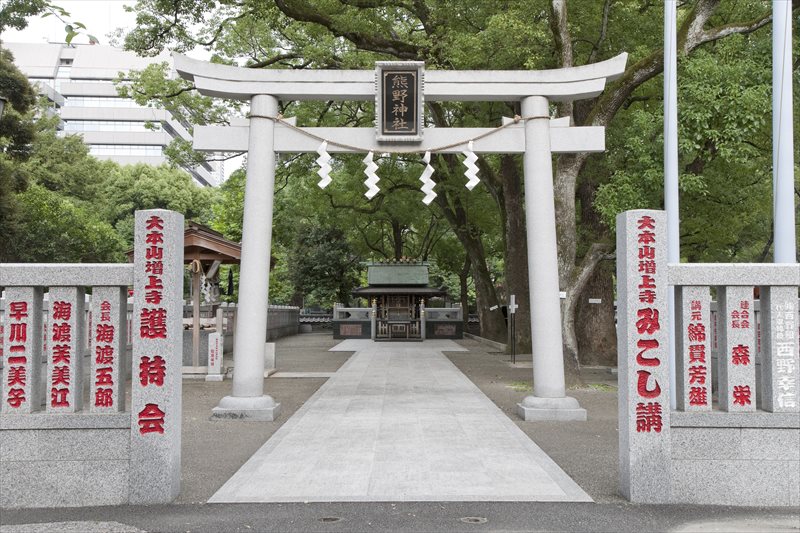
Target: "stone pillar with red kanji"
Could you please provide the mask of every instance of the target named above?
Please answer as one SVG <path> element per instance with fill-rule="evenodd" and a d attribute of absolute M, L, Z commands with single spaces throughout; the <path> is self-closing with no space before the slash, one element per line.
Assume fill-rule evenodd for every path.
<path fill-rule="evenodd" d="M 798 294 L 796 286 L 773 286 L 761 288 L 761 324 L 763 335 L 763 358 L 761 372 L 763 387 L 763 410 L 771 412 L 785 412 L 796 413 L 800 412 L 800 351 L 798 347 L 798 329 L 800 322 L 798 312 Z"/>
<path fill-rule="evenodd" d="M 83 385 L 82 380 L 83 370 L 84 310 L 85 291 L 81 287 L 51 287 L 49 291 L 49 320 L 46 332 L 47 346 L 47 370 L 45 403 L 47 412 L 72 413 L 83 409 Z"/>
<path fill-rule="evenodd" d="M 718 287 L 717 291 L 719 310 L 717 316 L 719 332 L 719 406 L 722 411 L 745 412 L 756 410 L 756 373 L 755 369 L 756 343 L 756 324 L 754 310 L 753 287 L 734 286 Z"/>
<path fill-rule="evenodd" d="M 125 354 L 127 330 L 126 318 L 127 306 L 127 290 L 123 287 L 94 287 L 91 304 L 92 328 L 89 335 L 90 343 L 90 394 L 88 400 L 91 412 L 100 413 L 118 412 L 124 409 L 124 385 L 125 377 L 121 370 Z"/>
<path fill-rule="evenodd" d="M 706 286 L 676 286 L 676 367 L 677 372 L 676 387 L 677 409 L 684 411 L 710 411 L 712 406 L 712 367 L 710 343 L 712 332 L 710 316 L 710 288 Z"/>
<path fill-rule="evenodd" d="M 42 289 L 38 287 L 8 287 L 6 291 L 6 304 L 4 316 L 4 336 L 3 353 L 5 358 L 2 375 L 2 392 L 0 412 L 4 414 L 27 414 L 39 410 L 42 401 L 40 380 L 41 370 L 42 336 Z"/>
<path fill-rule="evenodd" d="M 184 219 L 181 214 L 164 210 L 137 211 L 135 218 L 133 319 L 132 338 L 131 453 L 130 504 L 166 503 L 174 500 L 180 490 L 181 434 L 181 381 L 182 347 L 183 245 Z"/>
<path fill-rule="evenodd" d="M 671 445 L 669 430 L 670 426 L 668 321 L 667 302 L 666 217 L 664 211 L 634 210 L 619 214 L 617 218 L 618 345 L 619 391 L 619 423 L 620 485 L 622 494 L 631 501 L 643 503 L 663 503 L 669 501 L 671 481 L 670 457 Z"/>

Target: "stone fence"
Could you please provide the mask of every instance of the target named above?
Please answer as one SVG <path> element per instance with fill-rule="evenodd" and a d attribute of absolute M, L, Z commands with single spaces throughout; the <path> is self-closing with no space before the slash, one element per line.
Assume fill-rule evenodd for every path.
<path fill-rule="evenodd" d="M 226 354 L 232 353 L 234 344 L 235 328 L 238 312 L 238 306 L 234 303 L 222 303 L 201 306 L 201 329 L 199 337 L 200 368 L 208 367 L 208 358 L 212 356 L 209 347 L 213 333 L 221 333 L 222 352 Z M 270 341 L 299 333 L 299 319 L 300 307 L 269 304 L 268 311 L 266 341 Z M 192 364 L 192 330 L 187 328 L 184 332 L 184 367 Z M 190 325 L 193 309 L 191 305 L 183 305 L 184 326 Z"/>
<path fill-rule="evenodd" d="M 685 503 L 700 504 L 797 506 L 800 502 L 800 376 L 798 302 L 800 264 L 668 264 L 666 260 L 666 217 L 663 211 L 629 211 L 617 217 L 617 244 L 620 478 L 621 493 L 631 501 L 643 503 Z M 670 365 L 669 285 L 674 287 L 675 366 Z M 756 321 L 754 291 L 758 286 L 760 294 L 760 320 Z M 716 294 L 718 312 L 711 314 L 712 292 Z M 712 358 L 714 331 L 718 340 L 717 358 Z"/>
<path fill-rule="evenodd" d="M 353 338 L 374 339 L 391 338 L 390 327 L 391 320 L 377 318 L 377 307 L 364 307 L 348 308 L 335 305 L 333 312 L 333 334 L 335 339 Z M 434 308 L 420 305 L 420 318 L 413 320 L 408 320 L 404 327 L 410 328 L 404 333 L 411 338 L 424 339 L 448 338 L 453 339 L 463 338 L 463 313 L 461 307 L 447 308 Z"/>
<path fill-rule="evenodd" d="M 300 308 L 295 306 L 277 305 L 268 305 L 267 340 L 272 340 L 298 333 Z M 224 336 L 232 338 L 235 332 L 235 327 L 238 311 L 238 305 L 234 303 L 223 303 L 219 304 L 201 306 L 201 317 L 209 324 L 213 324 L 216 332 L 221 332 Z M 184 309 L 184 317 L 191 317 L 191 306 L 186 305 Z"/>
<path fill-rule="evenodd" d="M 4 361 L 0 410 L 0 508 L 170 503 L 180 491 L 181 427 L 181 381 L 183 253 L 183 215 L 165 210 L 150 210 L 135 213 L 135 264 L 0 264 L 0 286 L 6 289 L 3 345 Z M 126 406 L 124 358 L 128 335 L 127 318 L 127 288 L 134 286 L 133 313 L 131 403 Z M 47 315 L 43 317 L 44 290 L 50 295 Z M 88 368 L 83 368 L 88 333 Z M 45 350 L 42 333 L 43 322 L 47 324 Z"/>

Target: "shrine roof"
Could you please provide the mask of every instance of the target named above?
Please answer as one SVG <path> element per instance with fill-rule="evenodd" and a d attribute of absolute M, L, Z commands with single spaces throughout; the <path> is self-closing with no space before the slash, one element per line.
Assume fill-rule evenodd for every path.
<path fill-rule="evenodd" d="M 219 261 L 230 264 L 239 264 L 241 257 L 241 244 L 227 239 L 220 233 L 193 221 L 189 221 L 184 234 L 184 258 L 187 263 L 195 259 L 203 261 Z"/>
<path fill-rule="evenodd" d="M 446 289 L 431 287 L 409 286 L 369 286 L 355 289 L 350 293 L 355 297 L 369 297 L 392 294 L 421 296 L 426 297 L 445 296 L 447 293 Z"/>
<path fill-rule="evenodd" d="M 427 286 L 429 282 L 428 267 L 428 263 L 406 260 L 386 262 L 377 262 L 369 264 L 367 278 L 369 286 Z"/>
<path fill-rule="evenodd" d="M 241 244 L 227 239 L 220 233 L 208 227 L 193 221 L 188 221 L 184 234 L 184 262 L 189 263 L 196 259 L 205 262 L 219 261 L 225 264 L 239 264 L 241 256 Z M 127 252 L 129 262 L 133 260 L 133 249 Z"/>

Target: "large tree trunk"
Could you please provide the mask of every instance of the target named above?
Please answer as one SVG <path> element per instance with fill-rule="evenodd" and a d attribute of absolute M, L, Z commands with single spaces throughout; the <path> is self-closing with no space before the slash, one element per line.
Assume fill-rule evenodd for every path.
<path fill-rule="evenodd" d="M 598 264 L 610 249 L 610 245 L 594 243 L 584 257 L 580 265 L 576 267 L 574 276 L 570 281 L 562 308 L 562 324 L 564 339 L 564 359 L 566 379 L 567 383 L 580 383 L 580 364 L 578 356 L 579 350 L 575 326 L 575 320 L 578 304 L 585 287 L 592 276 Z"/>
<path fill-rule="evenodd" d="M 490 310 L 490 308 L 499 304 L 494 286 L 486 264 L 484 251 L 482 245 L 478 239 L 469 239 L 465 244 L 472 265 L 473 277 L 476 292 L 477 310 L 479 316 L 481 336 L 499 342 L 506 342 L 506 328 L 502 313 Z"/>
<path fill-rule="evenodd" d="M 616 333 L 613 302 L 614 292 L 613 282 L 614 266 L 613 261 L 601 261 L 589 276 L 584 288 L 578 296 L 575 319 L 575 327 L 580 364 L 611 366 L 616 366 Z M 595 194 L 599 185 L 592 172 L 584 172 L 580 178 L 577 193 L 580 204 L 580 215 L 582 234 L 595 236 L 597 240 L 605 239 L 608 232 L 594 207 Z M 598 303 L 590 303 L 589 299 L 601 301 Z"/>
<path fill-rule="evenodd" d="M 465 332 L 467 331 L 469 322 L 469 305 L 468 284 L 471 268 L 471 263 L 468 255 L 465 255 L 464 265 L 462 269 L 459 273 L 460 289 L 460 299 L 462 310 L 462 314 L 463 328 Z"/>
<path fill-rule="evenodd" d="M 578 357 L 578 345 L 575 329 L 575 312 L 580 290 L 578 284 L 581 274 L 576 272 L 577 231 L 575 205 L 575 184 L 583 161 L 580 155 L 566 154 L 557 158 L 554 183 L 554 197 L 557 234 L 559 289 L 567 294 L 561 306 L 562 332 L 563 336 L 565 379 L 568 384 L 580 384 L 580 365 Z M 586 278 L 590 272 L 584 272 Z"/>
<path fill-rule="evenodd" d="M 391 220 L 392 236 L 394 256 L 394 260 L 400 260 L 403 256 L 403 228 L 398 221 L 393 219 Z"/>
<path fill-rule="evenodd" d="M 576 332 L 580 364 L 585 365 L 617 366 L 617 342 L 615 324 L 615 315 L 613 303 L 614 293 L 613 275 L 614 271 L 614 261 L 601 261 L 589 279 L 577 302 L 576 319 Z M 600 303 L 590 303 L 588 299 L 600 300 Z"/>
<path fill-rule="evenodd" d="M 505 342 L 506 334 L 505 322 L 501 313 L 491 312 L 489 308 L 499 304 L 495 288 L 487 266 L 485 253 L 479 232 L 468 223 L 466 212 L 457 197 L 454 197 L 452 207 L 448 200 L 446 191 L 442 191 L 435 200 L 459 240 L 464 247 L 472 267 L 472 271 L 475 288 L 481 336 L 496 341 Z"/>
<path fill-rule="evenodd" d="M 565 351 L 565 370 L 568 382 L 576 378 L 579 367 L 575 319 L 578 299 L 596 264 L 588 252 L 580 267 L 576 267 L 578 234 L 577 230 L 575 192 L 577 179 L 588 157 L 586 153 L 576 154 L 563 154 L 557 158 L 554 186 L 559 259 L 559 282 L 561 290 L 568 294 L 562 309 L 562 317 Z M 608 126 L 624 103 L 637 88 L 663 71 L 663 50 L 653 50 L 650 54 L 628 67 L 622 77 L 609 86 L 603 94 L 590 103 L 581 103 L 579 116 L 574 116 L 576 125 Z M 688 15 L 684 18 L 678 31 L 678 51 L 686 55 L 702 44 L 720 39 L 733 34 L 746 34 L 766 25 L 772 19 L 769 14 L 750 21 L 730 23 L 708 29 L 704 28 L 720 4 L 720 0 L 697 0 Z M 567 0 L 551 0 L 549 18 L 560 66 L 566 67 L 574 65 L 572 39 L 567 21 Z M 561 104 L 559 110 L 562 116 L 574 115 L 570 104 Z M 609 21 L 606 13 L 603 28 Z"/>
<path fill-rule="evenodd" d="M 517 163 L 512 156 L 503 156 L 501 164 L 501 172 L 504 184 L 502 189 L 506 213 L 505 222 L 505 269 L 507 296 L 514 295 L 518 306 L 515 326 L 517 351 L 521 353 L 531 353 L 531 333 L 529 289 L 525 211 L 523 205 L 523 184 Z"/>
<path fill-rule="evenodd" d="M 556 159 L 554 186 L 554 196 L 557 236 L 559 285 L 562 291 L 568 290 L 576 263 L 577 237 L 576 206 L 575 196 L 577 178 L 585 160 L 584 154 L 563 154 Z"/>

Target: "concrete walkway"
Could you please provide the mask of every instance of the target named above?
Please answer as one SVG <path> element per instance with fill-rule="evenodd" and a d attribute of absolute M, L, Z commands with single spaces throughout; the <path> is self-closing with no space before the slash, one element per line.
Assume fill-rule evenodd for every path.
<path fill-rule="evenodd" d="M 331 350 L 356 352 L 211 499 L 210 503 L 271 502 L 446 501 L 591 501 L 590 497 L 443 355 L 442 351 L 467 351 L 452 341 L 426 341 L 422 343 L 380 343 L 347 340 Z"/>

